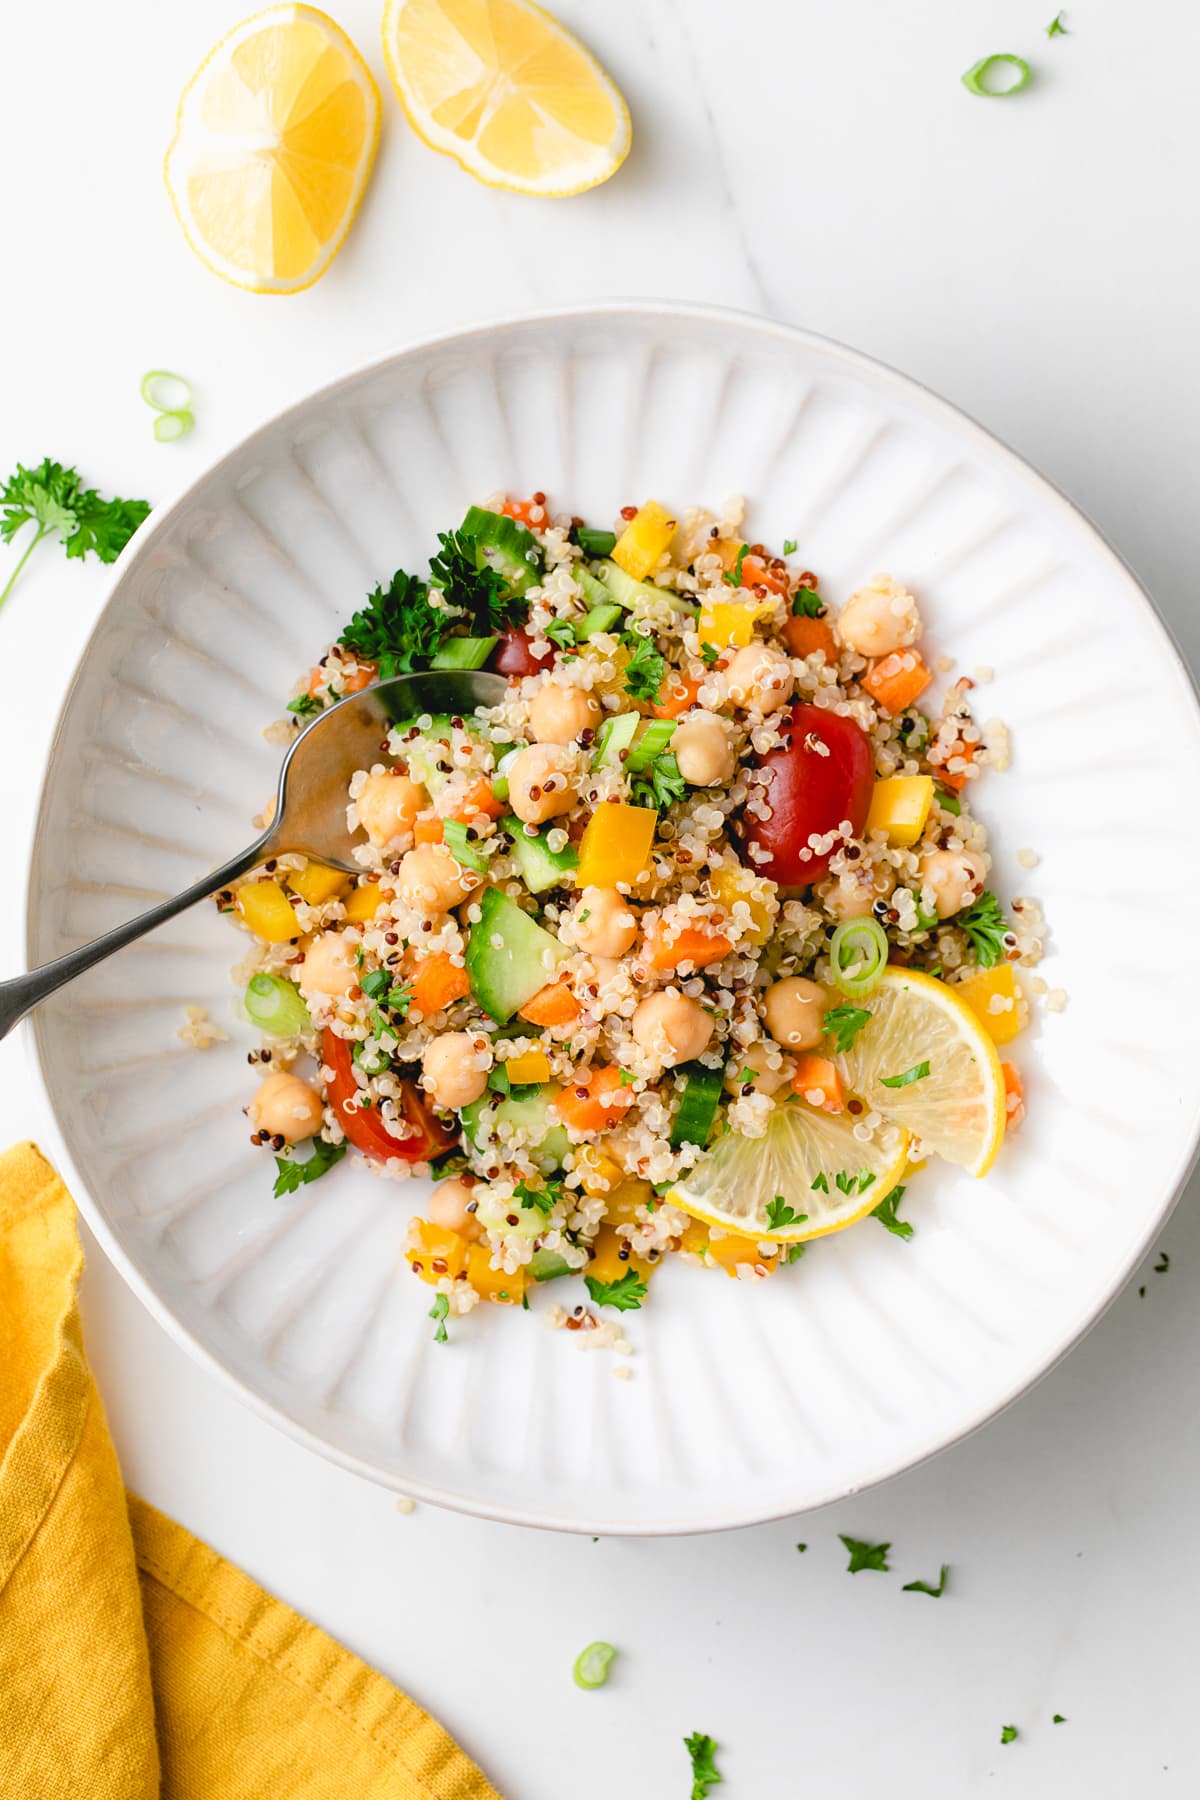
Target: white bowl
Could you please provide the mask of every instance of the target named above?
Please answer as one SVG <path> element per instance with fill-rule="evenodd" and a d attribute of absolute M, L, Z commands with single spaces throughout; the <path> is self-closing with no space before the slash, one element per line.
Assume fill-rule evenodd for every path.
<path fill-rule="evenodd" d="M 73 684 L 51 757 L 30 884 L 29 960 L 43 962 L 182 886 L 241 846 L 271 788 L 278 755 L 260 737 L 303 671 L 378 578 L 425 565 L 436 536 L 489 491 L 546 489 L 554 503 L 598 520 L 652 492 L 677 505 L 749 495 L 752 535 L 776 544 L 791 536 L 833 600 L 882 567 L 917 590 L 938 651 L 997 672 L 978 709 L 1012 727 L 1013 769 L 983 782 L 976 805 L 993 833 L 1000 892 L 1042 898 L 1053 935 L 1044 975 L 1071 999 L 1018 1046 L 1030 1116 L 983 1185 L 943 1167 L 911 1185 L 908 1244 L 868 1220 L 762 1286 L 672 1266 L 657 1278 L 651 1307 L 628 1320 L 635 1379 L 615 1382 L 612 1358 L 540 1327 L 550 1288 L 527 1317 L 483 1307 L 435 1346 L 425 1289 L 400 1262 L 406 1221 L 420 1194 L 345 1166 L 314 1187 L 275 1201 L 272 1160 L 248 1144 L 249 1042 L 228 972 L 244 944 L 211 907 L 192 911 L 58 995 L 35 1020 L 40 1059 L 90 1226 L 156 1317 L 269 1419 L 349 1467 L 418 1497 L 502 1519 L 595 1532 L 665 1533 L 729 1527 L 816 1506 L 880 1480 L 954 1442 L 1024 1391 L 1095 1320 L 1149 1244 L 1187 1173 L 1198 1130 L 1200 971 L 1189 947 L 1200 864 L 1183 781 L 1200 763 L 1200 717 L 1186 671 L 1136 581 L 1078 512 L 1019 459 L 947 404 L 878 364 L 815 336 L 746 317 L 672 304 L 610 304 L 488 326 L 415 346 L 345 377 L 265 425 L 135 537 Z M 176 1036 L 188 1004 L 206 1005 L 231 1042 L 198 1054 Z M 1016 863 L 1023 846 L 1043 859 L 1031 874 Z"/>

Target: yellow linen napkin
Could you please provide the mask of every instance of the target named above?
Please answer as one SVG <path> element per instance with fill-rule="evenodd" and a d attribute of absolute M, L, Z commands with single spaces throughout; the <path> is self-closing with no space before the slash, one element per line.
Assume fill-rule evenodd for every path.
<path fill-rule="evenodd" d="M 124 1490 L 100 1399 L 85 1359 L 76 1294 L 82 1259 L 71 1195 L 35 1146 L 26 1143 L 0 1157 L 0 1762 L 0 1794 L 31 1800 L 441 1800 L 499 1800 L 493 1787 L 435 1721 L 403 1693 L 169 1519 Z"/>

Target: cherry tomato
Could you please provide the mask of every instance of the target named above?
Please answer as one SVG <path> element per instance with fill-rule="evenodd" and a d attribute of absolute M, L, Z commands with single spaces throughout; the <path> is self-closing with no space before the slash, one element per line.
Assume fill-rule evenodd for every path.
<path fill-rule="evenodd" d="M 413 1136 L 402 1140 L 391 1135 L 374 1109 L 347 1108 L 346 1102 L 360 1091 L 354 1078 L 351 1043 L 327 1028 L 322 1036 L 322 1060 L 334 1072 L 327 1088 L 329 1100 L 349 1141 L 370 1157 L 381 1160 L 398 1157 L 411 1162 L 426 1161 L 445 1150 L 458 1140 L 458 1132 L 444 1125 L 428 1108 L 415 1084 L 404 1081 L 399 1106 L 405 1120 L 416 1129 Z"/>
<path fill-rule="evenodd" d="M 836 844 L 828 853 L 801 858 L 810 836 L 834 832 L 847 819 L 855 836 L 861 835 L 866 823 L 874 782 L 874 754 L 868 735 L 851 719 L 803 702 L 792 707 L 788 726 L 789 742 L 761 757 L 758 766 L 769 773 L 765 795 L 772 817 L 763 821 L 748 813 L 742 816 L 743 841 L 770 852 L 770 862 L 746 857 L 747 866 L 784 886 L 808 885 L 826 875 Z M 818 742 L 827 748 L 828 755 L 815 747 Z"/>
<path fill-rule="evenodd" d="M 497 672 L 509 676 L 525 676 L 537 673 L 551 665 L 554 660 L 555 652 L 551 649 L 541 657 L 535 657 L 531 648 L 531 640 L 525 629 L 513 627 L 504 631 L 497 646 L 489 659 L 490 666 Z"/>

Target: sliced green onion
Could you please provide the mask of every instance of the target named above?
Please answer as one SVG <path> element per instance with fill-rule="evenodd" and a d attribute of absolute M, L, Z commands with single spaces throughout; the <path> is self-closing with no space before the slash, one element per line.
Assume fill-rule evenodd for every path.
<path fill-rule="evenodd" d="M 574 1681 L 582 1689 L 589 1690 L 597 1688 L 605 1684 L 610 1666 L 617 1653 L 613 1645 L 603 1642 L 595 1642 L 586 1647 L 577 1658 L 573 1670 Z"/>
<path fill-rule="evenodd" d="M 615 532 L 589 527 L 579 527 L 576 532 L 577 542 L 588 557 L 604 558 L 609 557 L 617 541 Z"/>
<path fill-rule="evenodd" d="M 179 412 L 190 408 L 193 397 L 190 384 L 181 376 L 169 370 L 158 369 L 149 371 L 143 376 L 140 386 L 141 397 L 154 410 L 161 413 Z"/>
<path fill-rule="evenodd" d="M 871 993 L 877 985 L 887 965 L 888 945 L 886 934 L 876 920 L 868 918 L 858 918 L 842 922 L 835 930 L 830 945 L 833 980 L 841 992 L 852 998 L 862 998 Z"/>
<path fill-rule="evenodd" d="M 468 827 L 460 821 L 449 819 L 443 825 L 443 839 L 453 858 L 463 866 L 480 873 L 486 872 L 488 865 L 487 858 L 477 841 L 468 835 Z"/>
<path fill-rule="evenodd" d="M 654 719 L 647 723 L 635 745 L 629 751 L 625 764 L 626 773 L 636 773 L 642 771 L 666 748 L 676 728 L 676 720 Z"/>
<path fill-rule="evenodd" d="M 306 1006 L 296 985 L 278 976 L 260 973 L 251 978 L 244 996 L 245 1011 L 252 1023 L 275 1036 L 288 1037 L 304 1034 L 312 1030 L 312 1023 Z"/>
<path fill-rule="evenodd" d="M 507 776 L 495 775 L 492 780 L 492 789 L 494 798 L 498 801 L 508 800 L 510 791 L 509 782 Z"/>
<path fill-rule="evenodd" d="M 962 82 L 972 94 L 982 97 L 1007 97 L 1021 91 L 1031 80 L 1031 68 L 1024 59 L 1009 53 L 996 53 L 982 58 L 963 74 Z M 1001 73 L 993 74 L 997 69 Z"/>
<path fill-rule="evenodd" d="M 164 443 L 176 441 L 187 435 L 193 429 L 195 422 L 193 413 L 188 408 L 174 411 L 162 411 L 154 421 L 153 432 L 157 441 Z"/>

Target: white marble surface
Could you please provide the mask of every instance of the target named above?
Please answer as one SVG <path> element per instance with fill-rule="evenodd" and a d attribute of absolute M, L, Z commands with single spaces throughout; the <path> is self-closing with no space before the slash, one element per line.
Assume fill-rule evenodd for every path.
<path fill-rule="evenodd" d="M 3 201 L 1 469 L 52 453 L 104 485 L 162 500 L 268 411 L 352 362 L 422 332 L 504 310 L 614 293 L 664 293 L 766 310 L 856 344 L 927 382 L 981 418 L 1081 502 L 1138 570 L 1194 661 L 1200 656 L 1192 572 L 1200 560 L 1194 190 L 1200 123 L 1183 87 L 1200 47 L 1200 13 L 1185 0 L 1080 0 L 1066 12 L 1071 36 L 1047 41 L 1045 0 L 860 0 L 856 6 L 752 0 L 735 12 L 710 0 L 561 0 L 560 11 L 608 62 L 634 108 L 635 151 L 616 182 L 578 201 L 532 203 L 487 191 L 415 141 L 388 95 L 380 164 L 361 219 L 332 273 L 307 296 L 264 301 L 221 287 L 189 256 L 167 208 L 158 171 L 180 82 L 239 10 L 220 0 L 167 9 L 144 0 L 27 10 L 10 23 L 0 73 L 0 197 Z M 1186 1199 L 1163 1234 L 1170 1272 L 1141 1274 L 1081 1348 L 1018 1408 L 931 1465 L 826 1514 L 712 1540 L 598 1543 L 538 1536 L 428 1511 L 398 1517 L 390 1497 L 304 1454 L 195 1371 L 94 1253 L 84 1283 L 85 1328 L 129 1482 L 427 1702 L 514 1798 L 686 1797 L 685 1732 L 701 1728 L 720 1739 L 728 1800 L 860 1799 L 884 1788 L 898 1800 L 1193 1793 L 1200 1784 L 1188 1598 L 1200 1579 L 1193 1499 L 1200 1463 L 1193 1369 L 1200 1358 L 1200 1224 Z M 55 711 L 106 584 L 44 547 L 1 620 L 0 803 L 13 843 L 27 842 Z M 200 429 L 181 447 L 156 447 L 135 387 L 153 363 L 184 369 L 196 383 Z M 52 1133 L 21 1036 L 0 1048 L 0 1138 Z M 1001 107 L 970 99 L 957 77 L 979 55 L 1006 48 L 1036 61 L 1038 86 Z M 622 1646 L 622 1663 L 603 1693 L 580 1695 L 568 1676 L 577 1649 L 598 1636 Z M 837 1531 L 893 1540 L 896 1575 L 847 1577 Z M 20 967 L 21 856 L 9 853 L 0 903 L 0 967 Z M 381 74 L 374 0 L 341 0 L 336 13 Z M 952 1590 L 938 1603 L 899 1588 L 949 1561 Z"/>

